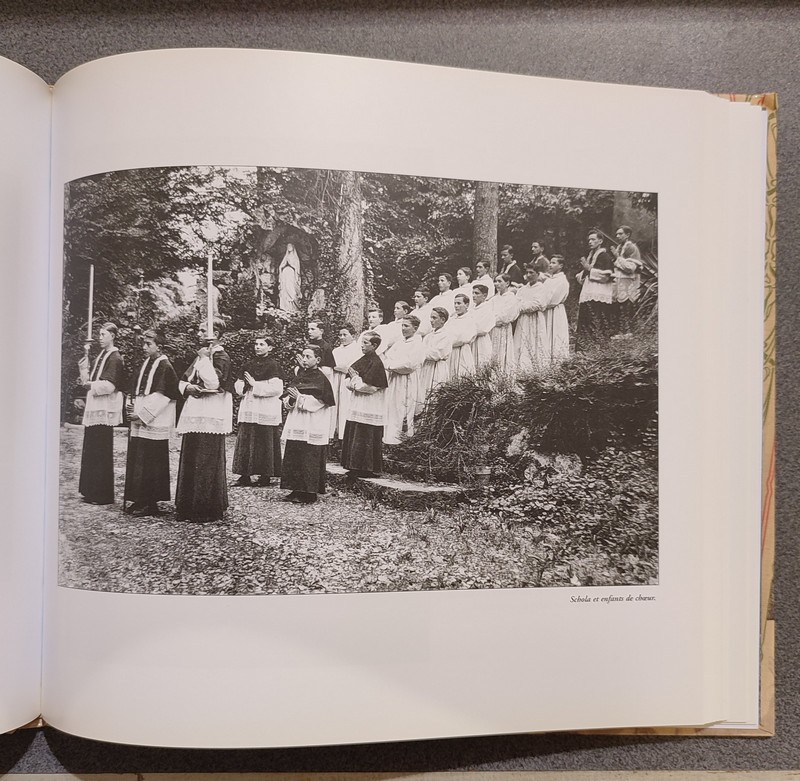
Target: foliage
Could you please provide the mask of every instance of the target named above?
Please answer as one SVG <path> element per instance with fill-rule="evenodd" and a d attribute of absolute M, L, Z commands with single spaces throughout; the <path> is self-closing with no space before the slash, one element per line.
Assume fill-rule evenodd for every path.
<path fill-rule="evenodd" d="M 295 505 L 281 501 L 285 492 L 278 489 L 230 488 L 230 506 L 223 523 L 195 524 L 176 521 L 171 503 L 161 503 L 162 516 L 138 518 L 120 513 L 119 505 L 95 506 L 82 503 L 76 491 L 82 440 L 80 429 L 65 428 L 61 430 L 59 534 L 59 583 L 67 586 L 110 592 L 171 594 L 311 594 L 443 589 L 509 588 L 609 583 L 628 584 L 653 582 L 655 559 L 643 560 L 634 551 L 647 551 L 645 529 L 628 533 L 627 553 L 616 555 L 604 551 L 603 542 L 624 529 L 599 529 L 594 535 L 587 525 L 577 544 L 567 544 L 556 526 L 498 517 L 480 507 L 451 511 L 411 511 L 375 506 L 367 500 L 330 489 L 314 506 Z M 114 435 L 116 494 L 122 496 L 125 472 L 125 431 Z M 174 437 L 169 451 L 172 475 L 177 472 L 179 440 Z M 226 438 L 230 464 L 235 437 Z"/>
<path fill-rule="evenodd" d="M 640 297 L 637 303 L 636 312 L 637 319 L 642 323 L 648 324 L 656 322 L 658 309 L 658 256 L 654 253 L 643 253 L 642 258 L 643 265 L 642 274 L 642 285 Z"/>
<path fill-rule="evenodd" d="M 639 449 L 629 450 L 613 445 L 605 449 L 583 472 L 553 472 L 540 481 L 491 487 L 483 501 L 473 509 L 478 514 L 490 514 L 507 523 L 521 524 L 548 550 L 547 562 L 552 568 L 567 561 L 581 562 L 571 567 L 570 580 L 574 585 L 593 585 L 655 582 L 657 577 L 658 527 L 658 483 L 656 431 L 649 428 Z"/>
<path fill-rule="evenodd" d="M 468 482 L 474 479 L 476 467 L 489 464 L 498 445 L 497 428 L 503 425 L 496 412 L 510 402 L 509 398 L 515 391 L 510 378 L 487 366 L 473 374 L 453 379 L 436 387 L 428 397 L 421 420 L 417 424 L 414 436 L 392 449 L 392 458 L 424 466 L 426 476 L 433 479 Z"/>
<path fill-rule="evenodd" d="M 531 428 L 531 441 L 535 448 L 546 452 L 575 453 L 585 461 L 600 451 L 614 438 L 635 442 L 656 418 L 658 406 L 658 362 L 656 335 L 639 329 L 633 338 L 610 341 L 589 351 L 578 353 L 551 371 L 520 376 L 521 397 L 513 415 L 515 420 Z"/>

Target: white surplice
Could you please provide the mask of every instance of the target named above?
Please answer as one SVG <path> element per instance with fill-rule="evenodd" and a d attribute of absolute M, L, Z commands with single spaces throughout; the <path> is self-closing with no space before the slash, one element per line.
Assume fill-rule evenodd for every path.
<path fill-rule="evenodd" d="M 360 342 L 357 338 L 348 345 L 340 346 L 332 350 L 335 366 L 331 383 L 336 401 L 336 410 L 332 417 L 334 421 L 331 437 L 338 431 L 339 438 L 343 437 L 347 416 L 352 394 L 345 386 L 345 381 L 347 377 L 347 370 L 362 354 Z"/>
<path fill-rule="evenodd" d="M 424 362 L 420 370 L 418 390 L 417 413 L 422 412 L 427 396 L 435 387 L 449 379 L 449 360 L 452 350 L 452 337 L 446 325 L 424 336 L 423 342 Z"/>
<path fill-rule="evenodd" d="M 471 310 L 476 329 L 476 336 L 472 346 L 473 356 L 475 367 L 479 368 L 492 362 L 493 357 L 492 340 L 490 334 L 495 325 L 495 313 L 491 302 L 486 299 L 483 303 Z"/>
<path fill-rule="evenodd" d="M 537 370 L 549 364 L 549 348 L 544 311 L 548 300 L 544 283 L 538 281 L 533 285 L 524 285 L 516 292 L 520 312 L 514 334 L 514 345 L 517 371 Z"/>
<path fill-rule="evenodd" d="M 386 409 L 383 443 L 388 444 L 397 444 L 401 443 L 403 424 L 405 423 L 408 436 L 412 436 L 414 431 L 413 421 L 419 393 L 419 372 L 425 357 L 422 338 L 416 333 L 409 338 L 395 342 L 385 355 L 384 360 L 388 378 L 388 387 L 385 395 Z"/>
<path fill-rule="evenodd" d="M 516 367 L 516 354 L 514 349 L 513 332 L 513 325 L 519 315 L 519 304 L 516 293 L 509 289 L 503 294 L 497 294 L 491 301 L 495 317 L 495 325 L 491 332 L 493 358 L 496 362 L 499 370 L 505 372 L 513 372 Z"/>
<path fill-rule="evenodd" d="M 474 372 L 475 366 L 472 350 L 472 345 L 477 333 L 473 314 L 468 310 L 464 315 L 453 317 L 449 319 L 445 326 L 449 331 L 453 343 L 452 350 L 449 360 L 449 372 L 451 378 L 463 376 Z"/>
<path fill-rule="evenodd" d="M 566 312 L 565 302 L 569 294 L 569 282 L 564 272 L 559 272 L 544 283 L 548 299 L 545 314 L 550 360 L 552 364 L 557 364 L 569 357 L 569 325 Z"/>

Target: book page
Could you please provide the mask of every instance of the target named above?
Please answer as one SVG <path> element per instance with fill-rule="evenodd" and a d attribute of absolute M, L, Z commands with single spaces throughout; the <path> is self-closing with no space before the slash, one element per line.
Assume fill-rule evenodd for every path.
<path fill-rule="evenodd" d="M 0 354 L 5 371 L 0 390 L 0 404 L 5 416 L 2 464 L 3 509 L 0 524 L 0 621 L 4 639 L 0 646 L 0 733 L 19 726 L 39 716 L 40 690 L 45 437 L 48 264 L 50 90 L 41 79 L 15 63 L 0 58 L 0 92 L 3 102 L 3 121 L 0 126 L 0 266 L 4 280 L 0 288 L 0 322 L 4 335 Z"/>
<path fill-rule="evenodd" d="M 760 356 L 763 219 L 747 217 L 759 166 L 736 178 L 728 160 L 763 156 L 763 119 L 706 94 L 559 81 L 316 55 L 222 50 L 149 53 L 113 58 L 78 68 L 57 84 L 54 117 L 52 312 L 70 302 L 62 330 L 54 317 L 50 355 L 62 354 L 62 387 L 53 382 L 49 436 L 44 717 L 59 729 L 99 739 L 161 746 L 278 746 L 640 725 L 681 725 L 756 720 L 758 587 Z M 471 271 L 468 244 L 457 244 L 486 185 L 498 182 L 504 242 L 526 264 L 539 237 L 570 271 L 567 311 L 570 348 L 579 362 L 587 322 L 604 329 L 604 312 L 625 313 L 610 250 L 631 254 L 616 229 L 636 218 L 641 254 L 657 263 L 657 345 L 646 360 L 657 361 L 657 466 L 634 460 L 629 480 L 647 497 L 629 516 L 618 495 L 598 500 L 606 475 L 639 450 L 621 450 L 528 463 L 506 503 L 398 512 L 385 499 L 391 485 L 365 500 L 328 470 L 328 491 L 314 506 L 287 511 L 284 491 L 235 484 L 241 430 L 223 442 L 199 421 L 201 408 L 202 362 L 220 351 L 244 367 L 261 328 L 274 335 L 297 322 L 300 353 L 311 311 L 367 311 L 369 291 L 385 315 L 419 286 L 453 297 L 441 275 Z M 152 393 L 159 336 L 144 329 L 172 327 L 167 356 L 189 391 L 176 429 L 159 443 L 170 492 L 125 514 L 134 485 L 142 418 L 125 428 L 104 363 L 121 355 L 140 395 Z M 536 342 L 544 281 L 533 275 L 517 290 L 516 358 Z M 90 399 L 75 392 L 84 311 L 91 300 L 95 319 L 84 391 L 105 385 L 107 426 L 96 426 Z M 569 539 L 558 533 L 556 504 L 537 503 L 562 485 L 561 503 L 586 490 Z M 396 261 L 428 281 L 398 276 L 384 262 L 399 234 L 426 236 Z M 506 391 L 511 405 L 539 374 L 515 367 L 508 392 L 493 378 L 490 396 Z M 497 459 L 509 464 L 537 426 L 534 412 Z M 107 495 L 98 496 L 84 481 L 96 462 L 109 471 Z M 603 356 L 637 347 L 619 327 L 603 341 Z M 328 264 L 338 258 L 342 275 L 358 261 L 370 269 L 337 286 Z M 546 205 L 564 221 L 545 238 L 537 235 Z M 153 281 L 170 263 L 177 266 L 170 295 Z M 367 319 L 349 330 L 372 328 L 390 340 L 392 324 Z M 283 427 L 285 468 L 293 450 L 288 402 Z M 249 284 L 251 326 L 233 310 Z M 462 479 L 461 459 L 449 484 L 474 485 L 477 465 Z M 618 542 L 612 554 L 590 547 L 611 533 Z M 569 223 L 577 203 L 596 223 Z M 492 451 L 476 431 L 465 451 Z M 303 449 L 298 471 L 310 470 L 317 451 Z M 206 321 L 240 323 L 221 337 Z M 523 498 L 538 516 L 514 515 Z M 359 234 L 359 218 L 385 234 Z M 452 211 L 429 208 L 434 192 Z M 313 349 L 296 374 L 315 368 Z M 451 323 L 450 354 L 461 348 Z M 242 205 L 261 192 L 259 209 Z M 230 391 L 219 385 L 220 410 Z"/>

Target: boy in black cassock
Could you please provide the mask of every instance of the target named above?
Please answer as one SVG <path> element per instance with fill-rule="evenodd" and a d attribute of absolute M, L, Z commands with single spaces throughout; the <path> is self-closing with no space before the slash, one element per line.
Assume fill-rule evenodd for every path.
<path fill-rule="evenodd" d="M 169 444 L 170 434 L 175 425 L 176 400 L 179 396 L 177 376 L 170 362 L 161 351 L 161 339 L 155 331 L 145 331 L 142 336 L 146 359 L 133 379 L 128 405 L 128 412 L 131 423 L 126 466 L 125 500 L 133 503 L 129 508 L 122 508 L 136 516 L 159 515 L 158 501 L 168 501 L 171 497 L 170 487 Z"/>
<path fill-rule="evenodd" d="M 268 355 L 272 348 L 272 341 L 264 334 L 259 334 L 255 337 L 254 348 L 256 355 L 243 366 L 242 377 L 235 384 L 236 392 L 243 396 L 237 418 L 238 424 L 236 445 L 233 459 L 232 472 L 241 476 L 233 485 L 240 486 L 252 485 L 251 476 L 260 475 L 256 485 L 269 487 L 272 476 L 279 476 L 281 472 L 280 426 L 282 422 L 280 397 L 284 391 L 279 365 Z"/>

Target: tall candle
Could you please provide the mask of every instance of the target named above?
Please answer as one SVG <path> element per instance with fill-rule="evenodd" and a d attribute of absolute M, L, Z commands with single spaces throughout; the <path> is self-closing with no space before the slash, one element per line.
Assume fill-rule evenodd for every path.
<path fill-rule="evenodd" d="M 214 334 L 213 325 L 213 264 L 211 251 L 208 253 L 207 276 L 207 335 L 209 339 L 213 339 Z"/>
<path fill-rule="evenodd" d="M 90 264 L 89 287 L 88 319 L 87 328 L 87 342 L 92 340 L 93 305 L 94 272 L 94 265 Z"/>

